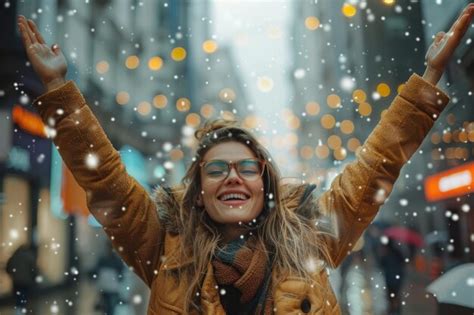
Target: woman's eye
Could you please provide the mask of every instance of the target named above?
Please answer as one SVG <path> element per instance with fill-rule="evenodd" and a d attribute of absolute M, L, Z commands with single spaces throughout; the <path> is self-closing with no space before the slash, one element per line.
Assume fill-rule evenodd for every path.
<path fill-rule="evenodd" d="M 240 171 L 242 172 L 240 173 L 249 174 L 254 174 L 258 173 L 258 171 L 254 169 L 245 169 Z"/>
<path fill-rule="evenodd" d="M 207 173 L 209 175 L 220 175 L 224 173 L 224 171 L 222 170 L 208 170 Z"/>

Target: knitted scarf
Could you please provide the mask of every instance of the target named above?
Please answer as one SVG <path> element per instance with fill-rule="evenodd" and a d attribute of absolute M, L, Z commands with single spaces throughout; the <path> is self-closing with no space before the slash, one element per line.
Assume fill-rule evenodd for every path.
<path fill-rule="evenodd" d="M 273 302 L 268 293 L 270 285 L 271 273 L 271 263 L 264 251 L 261 244 L 256 241 L 255 237 L 251 237 L 246 240 L 240 238 L 232 241 L 219 250 L 212 262 L 216 281 L 220 288 L 221 296 L 220 294 L 221 302 L 227 314 L 254 314 L 263 315 L 272 314 Z"/>

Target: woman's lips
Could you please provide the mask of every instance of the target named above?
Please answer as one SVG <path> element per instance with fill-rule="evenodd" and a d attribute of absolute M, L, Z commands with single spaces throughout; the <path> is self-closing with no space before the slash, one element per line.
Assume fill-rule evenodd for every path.
<path fill-rule="evenodd" d="M 225 201 L 219 200 L 221 203 L 227 206 L 238 207 L 243 205 L 249 201 L 249 199 L 245 199 L 247 200 L 227 200 Z"/>

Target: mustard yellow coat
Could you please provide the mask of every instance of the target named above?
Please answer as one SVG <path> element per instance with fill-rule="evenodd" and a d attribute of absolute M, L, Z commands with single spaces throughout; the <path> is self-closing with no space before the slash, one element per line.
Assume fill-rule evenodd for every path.
<path fill-rule="evenodd" d="M 57 89 L 39 97 L 34 104 L 46 124 L 56 129 L 54 141 L 63 159 L 87 194 L 89 209 L 103 226 L 118 253 L 151 290 L 148 314 L 181 314 L 184 308 L 183 299 L 188 283 L 176 280 L 172 271 L 192 262 L 180 259 L 176 252 L 179 236 L 168 232 L 158 214 L 156 204 L 153 199 L 133 178 L 128 175 L 118 153 L 113 147 L 74 83 L 70 81 Z M 448 101 L 445 94 L 416 75 L 413 75 L 356 155 L 357 159 L 346 167 L 333 182 L 330 189 L 317 198 L 317 207 L 337 224 L 334 230 L 334 237 L 327 238 L 331 256 L 330 266 L 338 266 L 354 245 L 376 214 L 384 198 L 377 198 L 381 193 L 389 194 L 401 168 L 417 149 Z M 309 314 L 340 314 L 339 306 L 330 285 L 326 271 L 322 269 L 314 274 L 314 287 L 290 275 L 282 282 L 273 284 L 271 290 L 276 314 L 302 314 L 302 303 L 310 304 Z M 226 314 L 220 302 L 212 266 L 209 264 L 200 296 L 204 314 Z M 88 154 L 95 154 L 99 159 L 98 168 L 90 169 L 85 162 Z"/>

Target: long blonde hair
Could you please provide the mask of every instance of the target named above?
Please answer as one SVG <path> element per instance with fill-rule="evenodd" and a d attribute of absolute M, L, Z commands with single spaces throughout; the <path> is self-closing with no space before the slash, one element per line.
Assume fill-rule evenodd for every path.
<path fill-rule="evenodd" d="M 184 301 L 185 313 L 190 312 L 193 308 L 199 310 L 199 293 L 209 263 L 212 259 L 218 247 L 220 236 L 216 226 L 204 209 L 196 204 L 197 197 L 201 194 L 200 162 L 207 151 L 212 147 L 217 144 L 229 141 L 236 141 L 245 144 L 255 153 L 258 158 L 266 161 L 263 177 L 265 198 L 264 207 L 260 216 L 262 220 L 255 229 L 258 241 L 262 243 L 268 256 L 273 257 L 272 266 L 272 272 L 277 282 L 287 273 L 300 277 L 306 281 L 311 282 L 311 276 L 314 270 L 308 269 L 308 261 L 327 261 L 328 255 L 327 250 L 317 232 L 312 216 L 304 215 L 294 210 L 298 207 L 306 185 L 282 184 L 279 172 L 267 150 L 257 141 L 250 131 L 238 126 L 238 122 L 219 119 L 207 123 L 194 134 L 199 143 L 196 154 L 183 179 L 181 184 L 172 188 L 169 196 L 178 208 L 175 215 L 177 230 L 181 237 L 181 257 L 193 256 L 193 264 L 179 271 L 178 277 L 184 277 L 188 280 L 189 288 L 186 293 Z"/>

